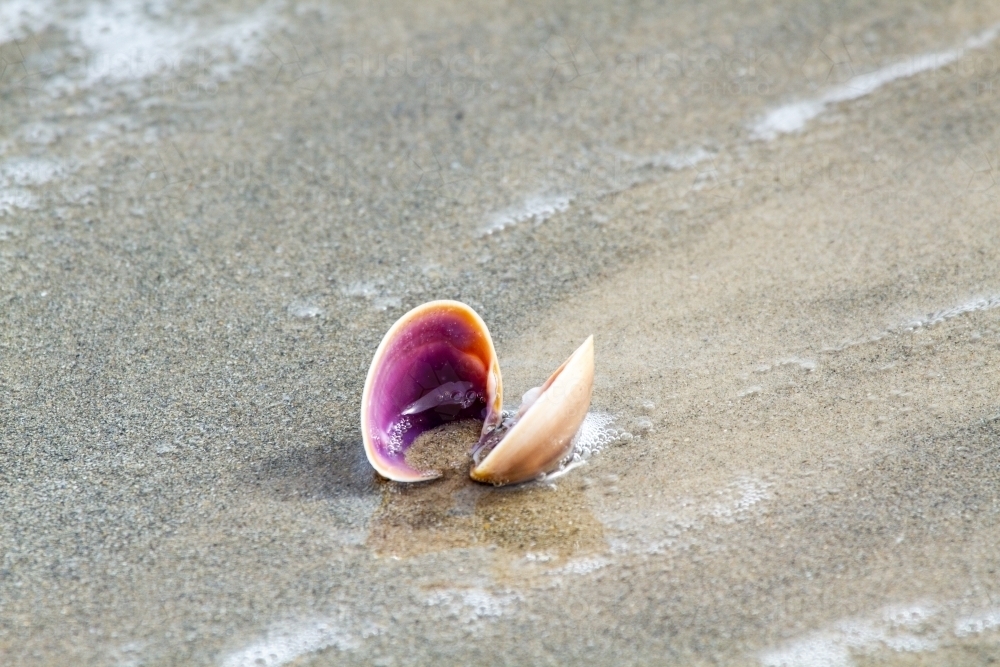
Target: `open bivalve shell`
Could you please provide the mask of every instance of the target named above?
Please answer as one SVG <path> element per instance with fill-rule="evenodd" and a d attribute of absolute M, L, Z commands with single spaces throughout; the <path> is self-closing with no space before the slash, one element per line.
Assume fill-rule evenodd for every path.
<path fill-rule="evenodd" d="M 414 308 L 395 323 L 380 342 L 366 379 L 361 406 L 362 433 L 367 459 L 381 476 L 404 483 L 435 479 L 441 473 L 415 469 L 406 460 L 407 451 L 420 434 L 451 421 L 474 418 L 483 422 L 480 440 L 471 449 L 473 480 L 501 485 L 528 481 L 557 468 L 572 450 L 573 437 L 579 429 L 590 405 L 594 368 L 593 336 L 589 337 L 542 385 L 526 393 L 516 416 L 504 418 L 502 410 L 502 379 L 493 343 L 484 321 L 468 306 L 456 301 L 434 301 Z"/>

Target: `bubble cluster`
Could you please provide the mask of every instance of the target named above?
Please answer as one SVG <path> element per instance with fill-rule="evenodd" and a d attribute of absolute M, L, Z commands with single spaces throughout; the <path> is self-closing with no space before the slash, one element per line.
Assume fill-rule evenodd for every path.
<path fill-rule="evenodd" d="M 620 441 L 626 441 L 631 439 L 631 434 L 612 427 L 615 419 L 612 415 L 606 413 L 588 412 L 572 442 L 572 448 L 571 452 L 554 471 L 540 475 L 536 480 L 542 482 L 549 482 L 568 473 L 575 468 L 585 464 L 587 460 L 610 444 Z"/>
<path fill-rule="evenodd" d="M 303 656 L 331 648 L 343 651 L 353 649 L 359 646 L 357 640 L 337 625 L 334 621 L 325 619 L 316 619 L 297 623 L 280 623 L 273 626 L 257 641 L 248 646 L 227 655 L 221 664 L 225 667 L 280 667 L 288 664 Z"/>
<path fill-rule="evenodd" d="M 932 313 L 924 317 L 915 319 L 906 326 L 906 330 L 914 330 L 923 327 L 929 327 L 968 313 L 992 309 L 1000 306 L 1000 296 L 993 296 L 971 300 L 962 304 Z"/>
<path fill-rule="evenodd" d="M 389 438 L 386 444 L 387 451 L 390 455 L 399 456 L 403 454 L 404 450 L 404 435 L 412 428 L 412 423 L 408 417 L 404 417 L 390 426 Z"/>
<path fill-rule="evenodd" d="M 601 451 L 605 447 L 618 441 L 622 434 L 621 430 L 611 427 L 616 419 L 611 415 L 606 413 L 588 412 L 579 430 L 574 438 L 572 460 L 584 460 Z"/>

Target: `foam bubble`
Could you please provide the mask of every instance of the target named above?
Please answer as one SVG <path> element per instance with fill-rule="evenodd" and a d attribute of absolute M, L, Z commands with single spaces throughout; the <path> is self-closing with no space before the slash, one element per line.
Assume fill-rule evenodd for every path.
<path fill-rule="evenodd" d="M 518 206 L 512 207 L 491 216 L 490 221 L 482 231 L 482 235 L 490 235 L 517 223 L 534 219 L 535 224 L 540 224 L 553 215 L 567 210 L 572 200 L 571 196 L 563 195 L 539 196 L 531 196 Z"/>
<path fill-rule="evenodd" d="M 288 308 L 288 312 L 292 317 L 304 319 L 308 319 L 320 317 L 323 313 L 322 309 L 316 306 L 297 302 L 289 305 Z"/>
<path fill-rule="evenodd" d="M 776 362 L 776 365 L 781 366 L 797 366 L 803 370 L 811 372 L 818 366 L 814 360 L 795 357 L 791 357 L 789 358 L 783 359 Z"/>
<path fill-rule="evenodd" d="M 392 294 L 385 288 L 381 286 L 381 281 L 378 283 L 370 281 L 356 281 L 341 289 L 342 294 L 349 297 L 367 299 L 370 303 L 371 307 L 377 310 L 384 311 L 393 308 L 399 308 L 402 304 L 402 298 Z"/>
<path fill-rule="evenodd" d="M 36 199 L 34 195 L 27 190 L 16 188 L 0 188 L 0 216 L 13 213 L 15 209 L 34 209 L 36 206 Z"/>
<path fill-rule="evenodd" d="M 178 68 L 183 59 L 201 51 L 214 57 L 204 60 L 218 76 L 230 75 L 232 65 L 225 62 L 231 57 L 237 67 L 250 64 L 260 48 L 261 38 L 280 23 L 278 12 L 283 2 L 269 2 L 230 22 L 212 26 L 188 17 L 174 17 L 168 20 L 155 15 L 155 10 L 142 3 L 119 0 L 114 2 L 90 4 L 86 13 L 74 19 L 65 19 L 66 33 L 93 54 L 92 66 L 87 69 L 84 85 L 91 85 L 100 81 L 117 82 L 136 80 L 159 73 L 165 68 Z"/>
<path fill-rule="evenodd" d="M 277 624 L 268 629 L 264 636 L 250 645 L 229 654 L 221 662 L 222 667 L 279 667 L 290 663 L 302 656 L 330 648 L 349 650 L 358 647 L 358 641 L 333 622 L 325 619 L 313 619 L 291 624 Z"/>
<path fill-rule="evenodd" d="M 856 665 L 853 654 L 871 654 L 881 650 L 910 653 L 932 651 L 938 648 L 942 611 L 937 605 L 921 603 L 884 607 L 879 613 L 866 617 L 841 619 L 827 628 L 808 633 L 779 647 L 765 652 L 759 656 L 760 663 L 768 667 L 817 667 L 821 666 L 850 667 Z"/>
<path fill-rule="evenodd" d="M 44 0 L 6 0 L 0 4 L 0 44 L 24 38 L 30 34 L 43 31 L 49 24 L 53 11 L 55 3 Z"/>
<path fill-rule="evenodd" d="M 386 448 L 389 454 L 396 457 L 401 456 L 404 452 L 404 436 L 412 429 L 412 423 L 409 417 L 403 415 L 398 421 L 392 424 L 389 430 L 389 436 L 386 442 Z"/>
<path fill-rule="evenodd" d="M 377 310 L 381 310 L 383 311 L 392 308 L 399 308 L 402 304 L 402 300 L 399 296 L 385 295 L 376 298 L 372 300 L 372 307 Z"/>
<path fill-rule="evenodd" d="M 346 296 L 365 298 L 370 299 L 378 295 L 380 291 L 374 283 L 366 281 L 356 281 L 342 289 L 342 293 Z"/>
<path fill-rule="evenodd" d="M 665 169 L 673 171 L 680 171 L 684 169 L 691 168 L 708 159 L 712 158 L 716 154 L 702 147 L 696 147 L 686 152 L 675 151 L 646 156 L 623 155 L 625 159 L 635 163 L 640 167 L 647 167 Z"/>
<path fill-rule="evenodd" d="M 741 478 L 730 484 L 723 490 L 719 490 L 718 495 L 729 496 L 726 500 L 711 507 L 708 513 L 712 516 L 719 519 L 730 519 L 749 510 L 755 505 L 770 498 L 770 494 L 768 490 L 772 485 L 752 478 Z"/>
<path fill-rule="evenodd" d="M 839 642 L 837 636 L 821 633 L 815 633 L 790 643 L 779 649 L 767 652 L 761 656 L 760 662 L 767 667 L 853 667 L 854 663 L 851 657 L 848 647 Z"/>
<path fill-rule="evenodd" d="M 571 561 L 562 567 L 554 570 L 549 573 L 551 575 L 585 575 L 605 567 L 611 564 L 610 559 L 599 557 L 593 557 Z"/>
<path fill-rule="evenodd" d="M 621 434 L 619 430 L 612 427 L 615 419 L 611 414 L 596 412 L 588 412 L 573 441 L 573 458 L 587 459 L 618 440 Z"/>
<path fill-rule="evenodd" d="M 588 412 L 572 442 L 572 451 L 557 469 L 549 473 L 544 473 L 537 478 L 539 482 L 549 482 L 563 476 L 572 470 L 586 464 L 589 459 L 605 447 L 617 441 L 631 439 L 632 435 L 611 427 L 615 420 L 614 416 L 604 413 Z M 504 412 L 505 418 L 513 413 Z"/>
<path fill-rule="evenodd" d="M 553 555 L 546 553 L 538 553 L 528 552 L 525 556 L 525 560 L 532 562 L 547 562 L 553 560 Z"/>
<path fill-rule="evenodd" d="M 500 618 L 508 608 L 520 599 L 519 595 L 512 593 L 494 594 L 480 588 L 469 589 L 450 589 L 436 592 L 426 599 L 427 606 L 443 608 L 449 618 L 465 624 L 475 625 L 484 620 Z"/>
<path fill-rule="evenodd" d="M 965 314 L 1000 307 L 1000 296 L 992 296 L 972 300 L 962 304 L 935 312 L 912 321 L 904 328 L 912 330 L 922 327 L 935 325 Z"/>
<path fill-rule="evenodd" d="M 955 635 L 959 637 L 963 637 L 995 629 L 1000 628 L 1000 608 L 994 608 L 981 613 L 960 618 L 956 620 L 954 628 Z"/>
<path fill-rule="evenodd" d="M 56 161 L 32 158 L 16 158 L 0 163 L 0 187 L 7 185 L 20 186 L 35 186 L 45 184 L 63 176 L 67 170 L 66 166 Z"/>

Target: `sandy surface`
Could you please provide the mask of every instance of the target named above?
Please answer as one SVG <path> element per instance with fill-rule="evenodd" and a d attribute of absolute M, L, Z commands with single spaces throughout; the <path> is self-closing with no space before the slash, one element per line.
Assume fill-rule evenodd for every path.
<path fill-rule="evenodd" d="M 431 4 L 418 11 L 398 4 L 5 2 L 0 5 L 0 658 L 4 665 L 183 665 L 634 664 L 808 666 L 986 664 L 1000 660 L 1000 11 L 993 2 L 846 2 L 825 9 L 792 2 L 718 0 L 657 6 Z M 586 463 L 549 483 L 497 489 L 467 481 L 454 461 L 442 481 L 406 487 L 379 480 L 364 459 L 357 419 L 364 374 L 381 335 L 408 308 L 432 298 L 461 298 L 482 313 L 497 344 L 509 398 L 542 381 L 589 333 L 595 336 L 598 370 L 590 426 L 602 438 Z"/>

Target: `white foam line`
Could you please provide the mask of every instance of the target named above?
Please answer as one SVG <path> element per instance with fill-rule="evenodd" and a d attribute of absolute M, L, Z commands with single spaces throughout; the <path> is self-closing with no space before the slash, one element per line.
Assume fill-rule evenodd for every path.
<path fill-rule="evenodd" d="M 582 459 L 574 459 L 558 468 L 558 469 L 550 473 L 544 473 L 538 477 L 537 481 L 541 483 L 548 483 L 565 475 L 571 471 L 577 468 L 587 464 L 587 461 Z"/>
<path fill-rule="evenodd" d="M 0 3 L 0 43 L 29 38 L 49 27 L 63 30 L 74 45 L 84 48 L 88 55 L 77 77 L 56 76 L 49 81 L 53 91 L 73 90 L 78 84 L 88 88 L 100 82 L 111 83 L 139 80 L 155 75 L 176 75 L 178 71 L 197 67 L 209 70 L 218 78 L 230 76 L 235 68 L 249 65 L 261 50 L 264 37 L 279 26 L 284 0 L 269 0 L 250 12 L 213 26 L 183 14 L 165 15 L 163 5 L 135 0 L 114 0 L 87 4 L 85 12 L 73 7 L 59 11 L 59 5 L 49 0 L 11 0 Z"/>
<path fill-rule="evenodd" d="M 36 207 L 36 200 L 33 194 L 26 190 L 15 188 L 0 188 L 0 217 L 13 213 L 17 209 L 32 209 Z"/>
<path fill-rule="evenodd" d="M 0 163 L 0 188 L 7 186 L 36 186 L 45 184 L 62 177 L 73 168 L 67 164 L 57 161 L 42 159 L 21 157 L 8 160 Z"/>
<path fill-rule="evenodd" d="M 481 588 L 449 589 L 437 592 L 428 597 L 424 603 L 429 607 L 440 607 L 445 613 L 448 618 L 470 625 L 475 629 L 485 621 L 493 620 L 502 617 L 511 606 L 521 599 L 520 594 L 507 592 L 500 594 L 495 594 Z"/>
<path fill-rule="evenodd" d="M 49 24 L 54 13 L 54 3 L 47 0 L 6 0 L 0 3 L 0 44 L 24 38 L 27 34 L 41 32 Z"/>
<path fill-rule="evenodd" d="M 962 639 L 1000 628 L 1000 608 L 990 608 L 954 619 L 950 610 L 961 606 L 957 601 L 943 604 L 921 601 L 911 604 L 886 606 L 876 614 L 842 619 L 820 629 L 808 632 L 758 655 L 759 662 L 765 667 L 856 667 L 855 657 L 875 654 L 886 649 L 894 652 L 917 653 L 933 651 L 938 648 L 950 628 L 954 637 Z"/>
<path fill-rule="evenodd" d="M 932 627 L 930 632 L 926 626 L 941 625 L 940 611 L 937 606 L 918 603 L 913 605 L 885 607 L 874 617 L 843 619 L 824 629 L 807 633 L 780 646 L 766 651 L 759 656 L 760 663 L 766 667 L 854 667 L 853 653 L 870 654 L 884 648 L 896 652 L 918 653 L 935 650 L 939 645 L 937 627 Z"/>
<path fill-rule="evenodd" d="M 279 667 L 290 663 L 300 657 L 326 649 L 335 647 L 340 650 L 349 650 L 358 647 L 358 641 L 331 622 L 319 619 L 291 625 L 277 625 L 270 628 L 263 637 L 248 646 L 228 654 L 220 663 L 220 667 Z"/>
<path fill-rule="evenodd" d="M 234 56 L 240 66 L 248 64 L 257 51 L 261 39 L 278 21 L 278 12 L 284 3 L 279 0 L 270 0 L 233 22 L 208 29 L 189 17 L 178 17 L 171 21 L 151 19 L 147 6 L 130 0 L 118 0 L 110 3 L 91 5 L 82 17 L 67 26 L 67 32 L 87 49 L 94 57 L 93 65 L 87 68 L 86 85 L 92 85 L 100 81 L 116 82 L 139 79 L 159 73 L 162 68 L 177 68 L 182 66 L 184 57 L 197 58 L 199 49 L 211 52 L 211 68 L 224 76 L 230 73 L 229 65 L 215 59 L 229 55 Z"/>
<path fill-rule="evenodd" d="M 547 574 L 551 576 L 572 575 L 586 575 L 612 564 L 611 560 L 601 557 L 594 557 L 575 560 L 568 562 L 565 566 L 549 571 Z"/>
<path fill-rule="evenodd" d="M 939 69 L 957 61 L 970 51 L 983 48 L 993 42 L 1000 34 L 999 23 L 964 41 L 962 46 L 944 51 L 921 54 L 887 66 L 870 73 L 854 77 L 844 84 L 832 88 L 817 98 L 792 102 L 771 110 L 751 127 L 751 138 L 759 140 L 772 140 L 781 135 L 801 131 L 807 123 L 824 112 L 829 105 L 861 98 L 896 80 L 913 76 L 928 71 Z"/>
<path fill-rule="evenodd" d="M 964 637 L 995 629 L 1000 627 L 1000 608 L 994 608 L 981 613 L 956 619 L 954 633 L 957 637 Z"/>
<path fill-rule="evenodd" d="M 543 196 L 539 195 L 530 197 L 518 206 L 509 208 L 493 215 L 487 225 L 482 231 L 483 236 L 491 235 L 507 227 L 527 220 L 534 219 L 536 224 L 540 224 L 553 215 L 567 210 L 573 198 L 567 195 L 561 195 Z"/>
<path fill-rule="evenodd" d="M 880 333 L 861 339 L 846 342 L 838 346 L 825 347 L 821 351 L 825 353 L 837 353 L 850 348 L 879 341 L 889 335 L 899 332 L 912 332 L 923 327 L 933 326 L 969 313 L 983 311 L 1000 307 L 1000 296 L 991 296 L 972 300 L 954 307 L 943 309 L 913 320 L 905 324 L 891 327 Z"/>
<path fill-rule="evenodd" d="M 1000 307 L 1000 296 L 993 296 L 976 299 L 951 308 L 941 310 L 930 314 L 924 317 L 913 320 L 904 327 L 907 331 L 926 326 L 932 326 L 968 313 L 988 310 Z"/>
<path fill-rule="evenodd" d="M 709 151 L 702 147 L 696 147 L 688 152 L 673 152 L 663 153 L 647 156 L 636 156 L 628 154 L 623 154 L 622 158 L 636 164 L 640 167 L 645 167 L 665 169 L 673 171 L 680 171 L 684 169 L 691 168 L 702 162 L 715 156 L 714 152 Z"/>

